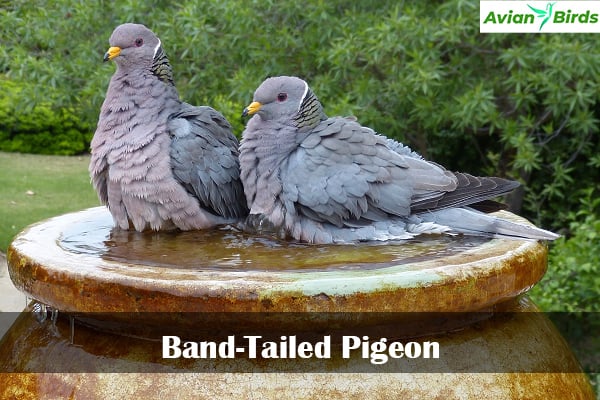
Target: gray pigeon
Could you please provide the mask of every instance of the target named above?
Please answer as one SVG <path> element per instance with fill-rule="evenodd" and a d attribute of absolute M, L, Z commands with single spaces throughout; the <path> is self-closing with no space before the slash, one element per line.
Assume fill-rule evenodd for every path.
<path fill-rule="evenodd" d="M 553 240 L 559 236 L 552 232 L 494 217 L 469 207 L 513 190 L 518 182 L 492 177 L 476 177 L 463 173 L 452 173 L 436 163 L 427 161 L 406 146 L 378 134 L 350 118 L 327 118 L 319 101 L 306 82 L 298 78 L 282 76 L 267 79 L 256 90 L 253 102 L 244 110 L 243 115 L 255 115 L 248 121 L 240 146 L 241 176 L 250 212 L 246 222 L 246 229 L 313 243 L 331 243 L 376 240 L 407 239 L 419 234 L 442 233 Z"/>
<path fill-rule="evenodd" d="M 181 101 L 173 82 L 171 67 L 157 36 L 143 25 L 129 23 L 118 26 L 109 38 L 110 47 L 103 60 L 115 60 L 118 68 L 111 79 L 99 118 L 97 129 L 91 143 L 91 160 L 89 169 L 93 184 L 102 203 L 107 205 L 118 227 L 129 230 L 132 224 L 135 230 L 202 229 L 236 221 L 248 213 L 239 174 L 238 143 L 225 117 L 210 107 L 196 107 Z"/>

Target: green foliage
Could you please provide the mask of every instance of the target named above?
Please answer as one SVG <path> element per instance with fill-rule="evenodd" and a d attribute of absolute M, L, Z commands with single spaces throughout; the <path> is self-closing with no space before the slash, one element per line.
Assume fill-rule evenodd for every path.
<path fill-rule="evenodd" d="M 555 311 L 549 315 L 569 344 L 584 370 L 598 372 L 600 341 L 597 333 L 600 329 L 600 320 L 597 316 L 600 309 L 600 245 L 600 199 L 596 190 L 588 189 L 578 193 L 582 207 L 576 212 L 570 212 L 567 217 L 570 222 L 569 227 L 573 235 L 569 238 L 561 238 L 552 244 L 549 254 L 549 266 L 546 275 L 528 294 L 544 311 Z M 591 373 L 590 378 L 596 394 L 596 398 L 600 399 L 600 373 Z"/>
<path fill-rule="evenodd" d="M 597 192 L 591 189 L 581 193 L 581 209 L 568 215 L 571 221 L 570 226 L 573 236 L 569 238 L 561 238 L 553 244 L 549 254 L 549 269 L 544 278 L 531 290 L 530 295 L 539 306 L 546 311 L 591 312 L 600 312 L 600 256 L 600 218 L 598 214 L 600 210 L 600 199 Z"/>
<path fill-rule="evenodd" d="M 597 81 L 600 64 L 600 44 L 594 35 L 582 34 L 541 35 L 479 34 L 478 1 L 458 0 L 444 2 L 340 1 L 308 0 L 304 2 L 240 0 L 214 1 L 188 0 L 175 4 L 159 0 L 141 3 L 131 0 L 121 2 L 15 1 L 0 11 L 0 71 L 22 88 L 16 92 L 18 109 L 43 121 L 49 115 L 83 133 L 87 146 L 114 65 L 101 63 L 113 27 L 124 22 L 144 22 L 160 36 L 174 69 L 175 80 L 183 99 L 194 104 L 209 104 L 223 112 L 240 136 L 243 126 L 239 112 L 250 102 L 254 90 L 267 75 L 298 75 L 308 80 L 324 104 L 329 115 L 354 115 L 377 131 L 407 143 L 429 158 L 453 168 L 477 174 L 495 174 L 521 180 L 525 187 L 510 198 L 511 207 L 545 227 L 569 233 L 567 215 L 580 207 L 572 189 L 592 188 L 599 179 Z M 28 152 L 57 141 L 76 142 L 70 152 L 81 151 L 80 139 L 60 138 L 44 126 L 37 145 L 28 145 Z"/>
<path fill-rule="evenodd" d="M 87 150 L 91 136 L 89 125 L 81 120 L 72 107 L 53 108 L 50 102 L 41 102 L 37 104 L 31 104 L 31 109 L 26 104 L 31 93 L 27 84 L 18 85 L 13 82 L 1 79 L 2 87 L 0 91 L 0 150 L 31 153 L 66 155 L 80 154 Z"/>

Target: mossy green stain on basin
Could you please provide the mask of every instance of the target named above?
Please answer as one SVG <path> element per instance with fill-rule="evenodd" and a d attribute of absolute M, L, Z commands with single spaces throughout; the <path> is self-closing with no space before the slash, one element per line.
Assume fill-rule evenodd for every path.
<path fill-rule="evenodd" d="M 294 281 L 286 283 L 281 282 L 274 288 L 261 292 L 261 298 L 270 297 L 274 294 L 291 293 L 299 293 L 306 296 L 312 296 L 324 293 L 328 295 L 348 295 L 359 292 L 390 291 L 398 288 L 419 287 L 441 282 L 445 278 L 437 272 L 426 270 L 411 270 L 405 266 L 399 266 L 365 271 L 325 272 L 314 273 L 309 276 L 303 274 L 283 273 L 279 274 L 282 279 Z"/>

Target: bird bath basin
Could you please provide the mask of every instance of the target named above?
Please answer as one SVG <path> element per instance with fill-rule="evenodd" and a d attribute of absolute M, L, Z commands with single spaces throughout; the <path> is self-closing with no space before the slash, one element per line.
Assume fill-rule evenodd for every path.
<path fill-rule="evenodd" d="M 14 240 L 8 254 L 10 275 L 16 287 L 32 298 L 62 311 L 77 312 L 173 312 L 241 312 L 306 312 L 353 312 L 367 307 L 371 312 L 458 311 L 476 311 L 522 294 L 541 278 L 546 268 L 546 248 L 537 242 L 437 236 L 392 244 L 370 243 L 351 245 L 309 245 L 279 242 L 266 238 L 250 236 L 230 230 L 168 233 L 141 233 L 113 230 L 111 217 L 104 208 L 100 207 L 55 218 L 30 227 Z"/>
<path fill-rule="evenodd" d="M 36 302 L 58 311 L 59 320 L 39 322 L 28 311 L 23 313 L 0 342 L 0 370 L 13 373 L 0 375 L 0 397 L 8 398 L 20 391 L 38 396 L 71 393 L 106 398 L 109 389 L 113 395 L 137 398 L 158 393 L 190 398 L 254 395 L 303 398 L 365 395 L 369 393 L 450 398 L 457 392 L 481 396 L 482 391 L 517 398 L 519 389 L 533 397 L 551 392 L 591 397 L 590 387 L 569 349 L 547 318 L 523 294 L 543 276 L 547 262 L 545 246 L 535 241 L 526 241 L 437 236 L 422 237 L 408 242 L 343 245 L 309 245 L 276 241 L 269 238 L 253 236 L 228 228 L 211 231 L 150 233 L 125 232 L 112 229 L 112 220 L 105 208 L 98 207 L 53 218 L 29 227 L 14 239 L 8 253 L 9 273 L 15 286 Z M 271 364 L 242 357 L 224 360 L 166 360 L 155 355 L 160 335 L 207 335 L 236 328 L 235 334 L 258 330 L 290 334 L 325 335 L 328 329 L 348 329 L 375 337 L 436 339 L 442 348 L 443 362 L 430 366 L 418 362 L 410 369 L 389 363 L 386 370 L 359 359 L 342 360 L 335 357 L 301 368 L 295 359 L 276 359 Z M 139 379 L 126 378 L 109 372 L 135 372 Z M 212 372 L 190 381 L 187 372 Z M 53 372 L 57 374 L 29 374 L 25 372 Z M 505 212 L 503 218 L 521 219 Z"/>

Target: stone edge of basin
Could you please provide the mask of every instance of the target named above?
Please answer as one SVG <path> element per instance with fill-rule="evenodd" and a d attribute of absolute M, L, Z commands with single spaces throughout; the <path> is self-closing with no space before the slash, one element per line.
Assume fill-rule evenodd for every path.
<path fill-rule="evenodd" d="M 405 265 L 362 271 L 340 271 L 296 272 L 249 271 L 197 272 L 159 269 L 148 274 L 148 268 L 137 265 L 117 265 L 113 262 L 66 253 L 56 244 L 62 227 L 86 214 L 105 212 L 102 206 L 41 221 L 27 228 L 11 243 L 7 255 L 10 276 L 16 287 L 28 296 L 60 310 L 74 312 L 285 312 L 346 312 L 361 311 L 384 312 L 409 312 L 416 311 L 433 312 L 476 311 L 515 297 L 527 291 L 544 276 L 547 265 L 547 247 L 542 243 L 531 241 L 503 240 L 494 239 L 482 245 L 445 259 L 420 262 L 417 268 L 407 269 Z M 502 212 L 502 216 L 524 221 L 513 214 Z M 135 274 L 139 268 L 145 269 L 145 274 Z"/>

